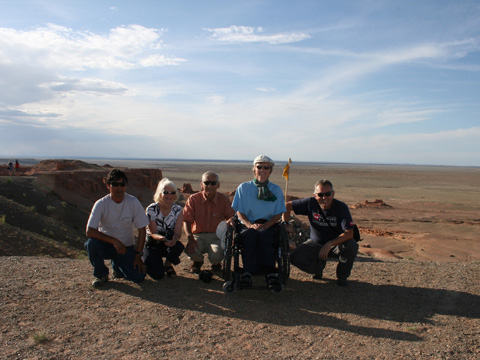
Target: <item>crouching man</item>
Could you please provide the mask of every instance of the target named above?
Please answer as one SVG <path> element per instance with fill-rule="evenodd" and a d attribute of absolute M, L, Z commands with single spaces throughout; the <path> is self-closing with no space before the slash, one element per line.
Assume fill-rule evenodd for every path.
<path fill-rule="evenodd" d="M 108 281 L 109 270 L 105 264 L 104 259 L 111 259 L 112 268 L 114 277 L 126 279 L 138 283 L 144 280 L 146 269 L 141 257 L 146 235 L 146 228 L 148 220 L 143 207 L 137 198 L 126 193 L 128 181 L 126 175 L 120 170 L 114 169 L 107 175 L 106 185 L 110 193 L 94 203 L 86 228 L 86 235 L 88 239 L 85 244 L 88 256 L 93 268 L 93 274 L 95 278 L 92 284 L 95 287 L 100 287 Z M 138 229 L 138 243 L 135 248 L 134 228 Z"/>
<path fill-rule="evenodd" d="M 310 239 L 297 247 L 291 254 L 290 260 L 293 265 L 308 273 L 313 274 L 313 278 L 318 280 L 322 278 L 326 261 L 329 256 L 337 257 L 339 261 L 336 270 L 337 284 L 341 286 L 347 286 L 347 279 L 350 275 L 359 247 L 357 243 L 353 238 L 353 230 L 354 224 L 348 207 L 344 202 L 334 199 L 335 194 L 332 183 L 328 180 L 320 180 L 315 184 L 314 197 L 291 201 L 286 203 L 286 212 L 283 216 L 283 221 L 289 221 L 292 209 L 296 215 L 307 215 L 310 223 Z"/>

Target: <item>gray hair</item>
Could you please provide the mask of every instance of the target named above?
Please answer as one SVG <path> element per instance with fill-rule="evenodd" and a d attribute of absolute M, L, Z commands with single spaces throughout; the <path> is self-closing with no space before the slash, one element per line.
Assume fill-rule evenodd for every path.
<path fill-rule="evenodd" d="M 334 190 L 334 188 L 332 182 L 326 179 L 323 179 L 316 182 L 314 188 L 314 193 L 316 189 L 316 187 L 321 186 L 330 186 L 333 192 Z"/>
<path fill-rule="evenodd" d="M 179 198 L 179 195 L 178 190 L 176 186 L 172 181 L 167 178 L 164 178 L 158 183 L 156 191 L 153 197 L 153 200 L 158 203 L 160 203 L 162 198 L 163 192 L 164 191 L 166 187 L 170 187 L 174 189 L 176 192 L 175 196 L 177 202 Z"/>
<path fill-rule="evenodd" d="M 221 181 L 220 180 L 219 174 L 213 171 L 209 171 L 205 172 L 202 176 L 202 182 L 205 178 L 205 180 L 209 178 L 207 177 L 214 176 L 215 176 L 217 182 Z"/>

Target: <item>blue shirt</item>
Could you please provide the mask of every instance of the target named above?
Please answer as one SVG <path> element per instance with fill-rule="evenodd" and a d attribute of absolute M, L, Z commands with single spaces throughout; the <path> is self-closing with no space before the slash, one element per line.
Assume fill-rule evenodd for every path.
<path fill-rule="evenodd" d="M 274 201 L 257 200 L 258 188 L 252 180 L 239 185 L 236 191 L 232 206 L 233 209 L 245 215 L 252 224 L 257 220 L 262 219 L 269 220 L 276 215 L 284 213 L 286 210 L 282 189 L 277 185 L 269 182 L 267 186 L 270 191 L 278 198 Z"/>

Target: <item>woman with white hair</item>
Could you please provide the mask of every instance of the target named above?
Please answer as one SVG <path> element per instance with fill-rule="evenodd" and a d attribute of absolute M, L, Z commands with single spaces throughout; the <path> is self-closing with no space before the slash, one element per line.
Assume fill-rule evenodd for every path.
<path fill-rule="evenodd" d="M 280 281 L 275 271 L 275 249 L 274 244 L 278 229 L 278 221 L 286 210 L 282 190 L 278 185 L 268 182 L 274 166 L 273 160 L 269 156 L 261 155 L 255 158 L 253 165 L 254 180 L 240 184 L 236 191 L 232 206 L 241 222 L 242 227 L 240 231 L 242 235 L 242 257 L 244 272 L 241 278 L 241 283 L 245 286 L 251 285 L 251 274 L 266 274 L 266 280 L 269 287 L 274 288 L 280 285 Z"/>
<path fill-rule="evenodd" d="M 147 239 L 142 258 L 147 268 L 147 274 L 156 280 L 162 279 L 166 273 L 169 277 L 176 275 L 173 265 L 178 265 L 180 261 L 179 257 L 184 249 L 184 245 L 180 242 L 183 220 L 182 207 L 175 203 L 179 198 L 177 188 L 173 182 L 164 177 L 159 183 L 153 198 L 155 202 L 151 204 L 147 207 L 146 212 L 149 222 L 147 229 Z M 162 259 L 165 258 L 165 263 Z"/>

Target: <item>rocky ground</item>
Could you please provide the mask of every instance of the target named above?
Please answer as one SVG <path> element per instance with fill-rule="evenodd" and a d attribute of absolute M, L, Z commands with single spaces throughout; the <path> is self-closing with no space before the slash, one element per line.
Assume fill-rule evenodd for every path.
<path fill-rule="evenodd" d="M 190 264 L 185 255 L 177 268 L 178 276 L 157 282 L 147 278 L 141 285 L 113 279 L 102 290 L 91 287 L 91 267 L 83 252 L 84 227 L 92 199 L 87 197 L 91 174 L 98 171 L 81 165 L 81 174 L 65 169 L 66 162 L 52 163 L 38 170 L 37 176 L 0 177 L 0 256 L 0 359 L 257 359 L 480 359 L 480 257 L 478 195 L 478 176 L 477 172 L 443 169 L 403 171 L 324 168 L 321 174 L 340 183 L 339 196 L 354 206 L 352 213 L 362 232 L 361 252 L 347 288 L 335 284 L 335 262 L 328 263 L 323 280 L 317 281 L 293 267 L 286 289 L 280 294 L 273 294 L 267 290 L 243 290 L 227 295 L 222 292 L 223 282 L 217 273 L 212 283 L 205 283 L 187 271 Z M 132 172 L 132 191 L 147 203 L 152 195 L 141 193 L 153 185 L 146 183 L 157 173 Z M 166 171 L 169 177 L 192 183 L 205 169 L 190 166 Z M 223 191 L 232 190 L 243 170 L 233 167 L 230 174 L 222 164 Z M 302 172 L 300 189 L 308 189 L 318 176 L 317 168 Z M 101 176 L 96 175 L 95 191 L 102 192 Z M 254 278 L 255 285 L 263 285 L 263 278 Z M 309 196 L 307 190 L 303 193 L 297 190 L 294 195 Z M 380 196 L 387 201 L 375 202 Z"/>
<path fill-rule="evenodd" d="M 110 281 L 102 290 L 91 287 L 91 267 L 87 260 L 59 259 L 35 257 L 0 257 L 0 288 L 1 314 L 0 333 L 1 359 L 161 359 L 386 359 L 474 359 L 480 357 L 480 264 L 422 262 L 405 260 L 377 260 L 361 256 L 355 267 L 350 283 L 345 289 L 334 282 L 334 262 L 327 264 L 325 279 L 317 281 L 293 268 L 286 290 L 280 294 L 273 294 L 266 290 L 242 290 L 226 296 L 222 291 L 222 281 L 217 277 L 210 283 L 204 283 L 187 271 L 189 263 L 185 257 L 177 268 L 178 276 L 155 282 L 148 278 L 141 285 L 120 280 Z M 254 278 L 255 283 L 262 284 L 262 278 Z"/>

